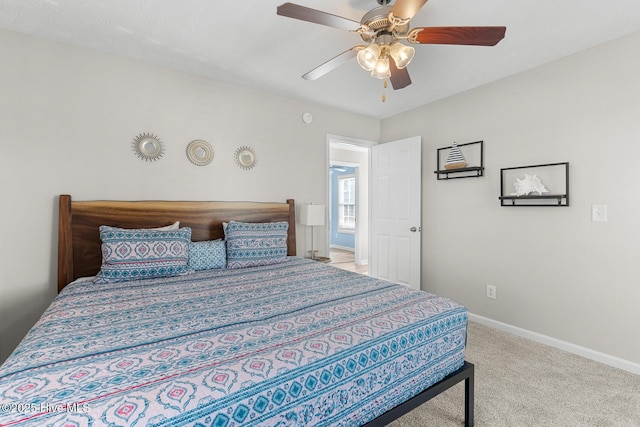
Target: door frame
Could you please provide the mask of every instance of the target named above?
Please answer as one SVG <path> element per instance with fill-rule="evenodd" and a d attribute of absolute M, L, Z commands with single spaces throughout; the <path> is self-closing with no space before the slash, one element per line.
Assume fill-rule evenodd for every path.
<path fill-rule="evenodd" d="M 330 182 L 329 169 L 332 163 L 330 153 L 332 145 L 349 147 L 358 151 L 362 150 L 366 150 L 367 156 L 367 162 L 368 172 L 366 178 L 368 187 L 370 185 L 371 147 L 377 145 L 377 142 L 332 134 L 327 134 L 326 141 L 325 183 L 327 185 L 325 197 L 327 207 L 330 207 L 330 199 L 329 188 Z M 355 241 L 355 256 L 356 262 L 362 262 L 363 260 L 359 258 L 361 255 L 358 250 L 361 237 L 359 232 L 356 228 Z M 371 251 L 371 227 L 369 222 L 366 232 L 367 238 L 367 251 L 369 255 Z M 326 227 L 324 238 L 327 250 L 330 251 L 330 244 L 329 227 Z M 367 204 L 367 217 L 371 217 L 371 205 L 370 200 Z M 358 221 L 359 209 L 356 209 L 356 221 Z M 358 188 L 362 184 L 357 178 Z"/>

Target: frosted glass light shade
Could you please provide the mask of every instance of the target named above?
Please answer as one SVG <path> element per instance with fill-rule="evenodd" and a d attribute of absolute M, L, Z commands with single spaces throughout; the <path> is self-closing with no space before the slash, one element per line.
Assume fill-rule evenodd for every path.
<path fill-rule="evenodd" d="M 300 213 L 300 221 L 302 225 L 314 226 L 325 225 L 325 205 L 307 204 L 309 205 L 302 205 Z"/>
<path fill-rule="evenodd" d="M 360 66 L 364 69 L 368 71 L 373 70 L 379 57 L 380 53 L 380 48 L 377 44 L 373 43 L 368 46 L 364 49 L 360 50 L 357 55 L 357 60 Z"/>
<path fill-rule="evenodd" d="M 391 74 L 389 66 L 389 56 L 379 58 L 374 68 L 371 73 L 372 77 L 380 79 L 384 79 L 389 78 Z"/>
<path fill-rule="evenodd" d="M 394 60 L 397 68 L 402 69 L 406 67 L 410 63 L 413 58 L 415 54 L 415 50 L 413 47 L 404 45 L 404 44 L 397 42 L 390 46 L 390 54 Z"/>

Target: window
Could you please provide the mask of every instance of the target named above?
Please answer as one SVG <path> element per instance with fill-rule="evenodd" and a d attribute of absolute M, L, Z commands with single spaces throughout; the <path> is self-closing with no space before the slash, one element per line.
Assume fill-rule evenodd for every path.
<path fill-rule="evenodd" d="M 355 231 L 355 220 L 356 216 L 355 205 L 355 175 L 345 175 L 338 178 L 338 198 L 339 208 L 338 215 L 339 229 L 349 231 Z"/>

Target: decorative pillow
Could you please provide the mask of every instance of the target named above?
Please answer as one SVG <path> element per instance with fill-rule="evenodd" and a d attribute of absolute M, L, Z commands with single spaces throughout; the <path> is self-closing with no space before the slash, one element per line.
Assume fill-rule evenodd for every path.
<path fill-rule="evenodd" d="M 219 239 L 211 241 L 190 242 L 189 247 L 189 260 L 188 265 L 191 270 L 202 270 L 224 268 L 226 265 L 226 248 L 225 241 Z"/>
<path fill-rule="evenodd" d="M 174 222 L 174 223 L 163 227 L 153 228 L 150 230 L 167 231 L 174 231 L 179 229 L 179 226 L 180 222 L 178 221 Z"/>
<path fill-rule="evenodd" d="M 147 229 L 124 229 L 107 226 L 99 227 L 102 244 L 102 266 L 93 283 L 112 283 L 140 279 L 182 275 L 190 273 L 188 266 L 189 252 L 189 245 L 191 237 L 191 228 L 184 227 L 174 231 L 163 231 Z"/>
<path fill-rule="evenodd" d="M 287 260 L 287 238 L 288 222 L 260 223 L 247 223 L 230 221 L 226 228 L 227 250 L 227 267 L 232 269 L 280 263 Z"/>

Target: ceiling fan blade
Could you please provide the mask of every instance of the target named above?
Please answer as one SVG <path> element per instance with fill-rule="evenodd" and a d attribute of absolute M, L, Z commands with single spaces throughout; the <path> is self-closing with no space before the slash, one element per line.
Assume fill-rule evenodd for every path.
<path fill-rule="evenodd" d="M 397 0 L 392 7 L 391 11 L 395 17 L 403 19 L 410 19 L 414 17 L 426 3 L 428 0 Z"/>
<path fill-rule="evenodd" d="M 358 29 L 361 24 L 357 21 L 313 9 L 292 3 L 285 3 L 277 7 L 277 14 L 283 16 L 323 25 L 350 31 Z"/>
<path fill-rule="evenodd" d="M 346 51 L 345 51 L 310 71 L 303 75 L 302 78 L 306 80 L 315 80 L 323 76 L 331 71 L 356 57 L 359 50 L 364 49 L 366 46 L 355 46 Z"/>
<path fill-rule="evenodd" d="M 413 43 L 426 44 L 444 44 L 467 45 L 495 46 L 499 41 L 503 39 L 507 28 L 503 26 L 496 26 L 494 27 L 420 27 L 412 29 L 409 34 L 408 41 Z"/>
<path fill-rule="evenodd" d="M 406 67 L 402 69 L 398 69 L 393 58 L 390 58 L 389 65 L 391 75 L 390 79 L 393 89 L 396 90 L 404 88 L 412 83 L 407 69 Z"/>

